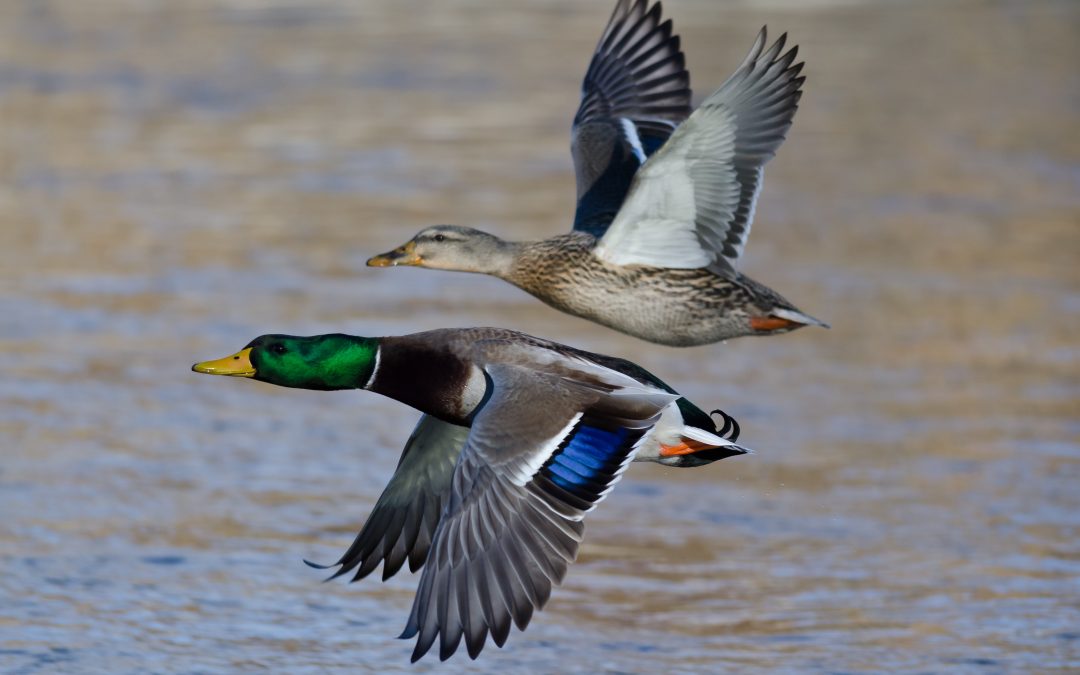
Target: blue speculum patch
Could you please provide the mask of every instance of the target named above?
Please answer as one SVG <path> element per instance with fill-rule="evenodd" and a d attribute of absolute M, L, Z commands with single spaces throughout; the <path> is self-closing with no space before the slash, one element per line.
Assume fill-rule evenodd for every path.
<path fill-rule="evenodd" d="M 608 480 L 625 458 L 632 443 L 630 430 L 622 428 L 609 430 L 581 424 L 571 434 L 567 440 L 545 465 L 542 471 L 553 483 L 577 496 L 591 501 L 595 500 L 607 485 Z"/>

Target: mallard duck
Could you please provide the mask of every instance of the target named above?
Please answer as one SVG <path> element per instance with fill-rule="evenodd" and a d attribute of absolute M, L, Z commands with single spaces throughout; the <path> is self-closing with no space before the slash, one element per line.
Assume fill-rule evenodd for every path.
<path fill-rule="evenodd" d="M 690 115 L 689 76 L 670 21 L 660 22 L 660 3 L 619 1 L 588 68 L 572 130 L 572 152 L 576 174 L 578 203 L 572 232 L 540 241 L 511 242 L 469 227 L 441 225 L 425 229 L 402 246 L 368 260 L 368 266 L 412 266 L 487 274 L 510 282 L 557 309 L 654 343 L 676 346 L 702 345 L 740 336 L 784 333 L 806 325 L 827 325 L 802 312 L 776 292 L 735 270 L 747 241 L 766 162 L 773 157 L 791 125 L 801 94 L 803 63 L 794 63 L 797 47 L 784 52 L 786 34 L 766 50 L 766 28 L 761 30 L 748 56 L 725 83 Z"/>
<path fill-rule="evenodd" d="M 412 660 L 422 658 L 438 637 L 440 659 L 449 659 L 464 638 L 469 656 L 477 658 L 489 633 L 499 647 L 506 642 L 512 622 L 524 631 L 535 609 L 541 609 L 575 557 L 583 535 L 583 519 L 610 491 L 632 460 L 679 465 L 699 464 L 749 452 L 736 441 L 739 427 L 726 414 L 724 428 L 718 430 L 710 417 L 640 366 L 621 359 L 590 353 L 497 327 L 440 330 L 397 337 L 371 338 L 335 334 L 306 337 L 263 335 L 232 356 L 193 365 L 196 372 L 250 378 L 282 386 L 321 390 L 364 389 L 388 396 L 420 410 L 424 414 L 405 447 L 394 475 L 356 540 L 338 562 L 338 576 L 358 566 L 357 579 L 384 563 L 384 579 L 396 573 L 408 557 L 411 569 L 424 568 L 403 638 L 417 638 Z"/>

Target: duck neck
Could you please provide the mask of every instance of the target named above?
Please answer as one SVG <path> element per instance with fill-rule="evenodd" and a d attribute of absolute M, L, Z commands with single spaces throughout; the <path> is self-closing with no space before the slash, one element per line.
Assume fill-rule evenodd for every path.
<path fill-rule="evenodd" d="M 430 344 L 419 335 L 382 338 L 374 371 L 365 388 L 396 400 L 428 414 L 453 423 L 463 424 L 475 403 L 468 400 L 467 394 L 474 369 L 444 345 Z"/>
<path fill-rule="evenodd" d="M 472 271 L 505 279 L 509 277 L 514 269 L 515 263 L 526 243 L 508 241 L 495 238 L 488 250 L 486 250 Z"/>

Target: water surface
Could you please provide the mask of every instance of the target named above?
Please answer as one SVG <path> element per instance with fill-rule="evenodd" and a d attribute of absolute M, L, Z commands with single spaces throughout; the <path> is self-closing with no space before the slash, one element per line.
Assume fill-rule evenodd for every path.
<path fill-rule="evenodd" d="M 799 42 L 809 78 L 793 131 L 769 170 L 743 269 L 835 327 L 679 351 L 650 345 L 555 312 L 497 280 L 421 270 L 373 270 L 362 263 L 432 222 L 472 224 L 515 238 L 539 238 L 569 228 L 573 192 L 567 133 L 582 75 L 610 2 L 145 2 L 104 0 L 92 3 L 9 2 L 0 6 L 0 555 L 0 669 L 8 672 L 455 671 L 468 661 L 407 663 L 412 644 L 392 639 L 403 626 L 417 579 L 325 584 L 300 559 L 331 561 L 345 548 L 389 477 L 416 413 L 363 392 L 315 393 L 195 376 L 190 363 L 228 353 L 265 332 L 393 334 L 445 326 L 502 325 L 639 361 L 700 403 L 736 415 L 755 454 L 692 471 L 637 465 L 589 521 L 589 536 L 564 585 L 527 631 L 474 664 L 477 672 L 1048 672 L 1080 669 L 1080 353 L 1080 134 L 1076 134 L 1080 13 L 1071 2 L 665 2 L 681 35 L 699 96 L 722 83 L 764 23 Z"/>

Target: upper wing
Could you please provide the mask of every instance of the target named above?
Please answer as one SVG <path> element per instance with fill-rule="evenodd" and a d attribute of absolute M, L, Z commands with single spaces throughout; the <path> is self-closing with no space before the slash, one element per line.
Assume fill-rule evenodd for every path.
<path fill-rule="evenodd" d="M 786 34 L 765 51 L 766 31 L 763 27 L 748 57 L 730 78 L 695 111 L 637 173 L 627 199 L 595 250 L 596 255 L 618 266 L 635 264 L 684 269 L 709 267 L 719 272 L 730 272 L 746 246 L 765 163 L 773 157 L 791 125 L 805 77 L 799 76 L 803 63 L 792 65 L 797 53 L 797 46 L 781 55 L 786 39 Z"/>
<path fill-rule="evenodd" d="M 352 581 L 364 578 L 383 562 L 383 580 L 393 576 L 408 558 L 410 571 L 416 571 L 425 561 L 435 529 L 449 496 L 454 467 L 469 434 L 469 429 L 423 414 L 406 444 L 394 474 L 354 542 L 335 564 L 327 566 L 308 564 L 320 568 L 340 566 L 330 579 L 339 577 L 359 567 Z"/>
<path fill-rule="evenodd" d="M 626 379 L 628 387 L 616 389 L 590 379 L 582 382 L 516 365 L 495 364 L 487 367 L 492 396 L 475 417 L 468 441 L 454 472 L 451 497 L 438 527 L 403 637 L 419 636 L 411 660 L 419 660 L 440 636 L 440 658 L 446 660 L 457 648 L 463 636 L 470 656 L 477 657 L 490 631 L 496 645 L 504 645 L 512 621 L 523 630 L 535 610 L 544 606 L 554 584 L 560 583 L 583 538 L 583 515 L 604 497 L 629 464 L 640 442 L 675 396 Z"/>
<path fill-rule="evenodd" d="M 678 36 L 673 36 L 671 20 L 660 22 L 661 6 L 658 2 L 650 7 L 647 0 L 620 0 L 602 34 L 583 81 L 580 106 L 574 118 L 571 147 L 577 179 L 577 206 L 573 228 L 601 236 L 621 205 L 635 172 L 650 154 L 662 145 L 678 124 L 690 114 L 689 74 L 686 70 Z"/>

